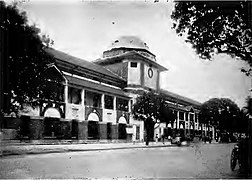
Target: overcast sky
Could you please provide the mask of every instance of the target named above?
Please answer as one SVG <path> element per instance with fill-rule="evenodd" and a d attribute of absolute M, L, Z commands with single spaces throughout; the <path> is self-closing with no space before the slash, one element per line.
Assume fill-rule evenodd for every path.
<path fill-rule="evenodd" d="M 172 22 L 170 16 L 172 8 L 172 3 L 154 3 L 147 0 L 147 2 L 138 0 L 136 1 L 85 1 L 81 2 L 80 0 L 64 1 L 31 0 L 22 4 L 22 8 L 26 11 L 31 22 L 35 22 L 42 31 L 50 36 L 55 42 L 54 48 L 86 60 L 91 61 L 101 57 L 103 51 L 108 50 L 110 44 L 120 36 L 127 35 L 135 35 L 145 41 L 149 47 L 151 52 L 157 56 L 157 62 L 170 70 L 161 74 L 161 88 L 165 89 L 196 100 L 202 102 L 214 97 L 226 97 L 231 99 L 241 107 L 245 105 L 245 99 L 249 94 L 249 90 L 251 87 L 251 79 L 240 72 L 240 68 L 246 66 L 244 62 L 236 60 L 224 55 L 216 57 L 213 61 L 206 61 L 199 59 L 192 49 L 180 38 L 175 33 L 171 28 Z"/>

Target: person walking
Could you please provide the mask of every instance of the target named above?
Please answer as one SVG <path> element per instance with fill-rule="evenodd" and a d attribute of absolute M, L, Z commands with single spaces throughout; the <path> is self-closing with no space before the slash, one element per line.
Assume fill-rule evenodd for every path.
<path fill-rule="evenodd" d="M 156 134 L 155 142 L 157 143 L 158 141 L 158 134 Z"/>
<path fill-rule="evenodd" d="M 165 138 L 164 133 L 162 136 L 162 141 L 164 145 L 164 140 Z"/>

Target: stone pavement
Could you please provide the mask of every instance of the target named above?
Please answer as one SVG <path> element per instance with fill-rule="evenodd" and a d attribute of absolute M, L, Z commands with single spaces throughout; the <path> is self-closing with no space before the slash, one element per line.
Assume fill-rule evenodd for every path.
<path fill-rule="evenodd" d="M 12 143 L 4 142 L 6 143 L 1 142 L 0 153 L 1 156 L 21 155 L 30 154 L 36 154 L 57 153 L 71 152 L 84 151 L 94 151 L 123 149 L 142 148 L 168 147 L 177 146 L 176 144 L 172 144 L 169 142 L 165 142 L 164 144 L 161 142 L 151 142 L 150 141 L 149 146 L 146 146 L 144 142 L 128 143 L 95 143 L 85 144 L 81 143 L 77 144 L 43 144 L 21 143 Z"/>

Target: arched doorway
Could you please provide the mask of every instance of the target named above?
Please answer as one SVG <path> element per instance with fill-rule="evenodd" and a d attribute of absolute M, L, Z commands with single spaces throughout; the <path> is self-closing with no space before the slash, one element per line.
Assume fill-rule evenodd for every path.
<path fill-rule="evenodd" d="M 172 136 L 172 125 L 170 121 L 167 126 L 166 132 L 164 133 L 165 135 L 165 137 Z"/>
<path fill-rule="evenodd" d="M 123 116 L 120 117 L 118 123 L 119 121 L 118 128 L 118 139 L 126 139 L 127 137 L 126 127 L 127 123 L 126 118 Z"/>
<path fill-rule="evenodd" d="M 193 125 L 191 123 L 190 128 L 190 136 L 193 137 L 194 137 L 195 133 Z"/>
<path fill-rule="evenodd" d="M 180 131 L 178 132 L 180 132 L 180 136 L 183 137 L 184 137 L 185 133 L 184 125 L 182 124 L 180 124 L 179 129 L 180 127 Z"/>
<path fill-rule="evenodd" d="M 47 137 L 57 138 L 57 137 L 61 136 L 61 127 L 60 120 L 61 116 L 59 110 L 55 108 L 51 107 L 50 107 L 46 109 L 44 115 L 44 136 Z"/>
<path fill-rule="evenodd" d="M 93 112 L 89 114 L 88 119 L 88 139 L 98 139 L 99 137 L 99 115 L 98 117 L 97 113 Z"/>

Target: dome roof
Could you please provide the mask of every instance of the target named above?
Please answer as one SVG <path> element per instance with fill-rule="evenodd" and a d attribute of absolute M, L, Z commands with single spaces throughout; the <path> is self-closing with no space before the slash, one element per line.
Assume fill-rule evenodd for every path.
<path fill-rule="evenodd" d="M 139 38 L 135 36 L 122 36 L 120 37 L 111 44 L 111 48 L 118 48 L 122 47 L 127 48 L 133 48 L 144 49 L 149 50 L 149 48 L 146 43 Z"/>

